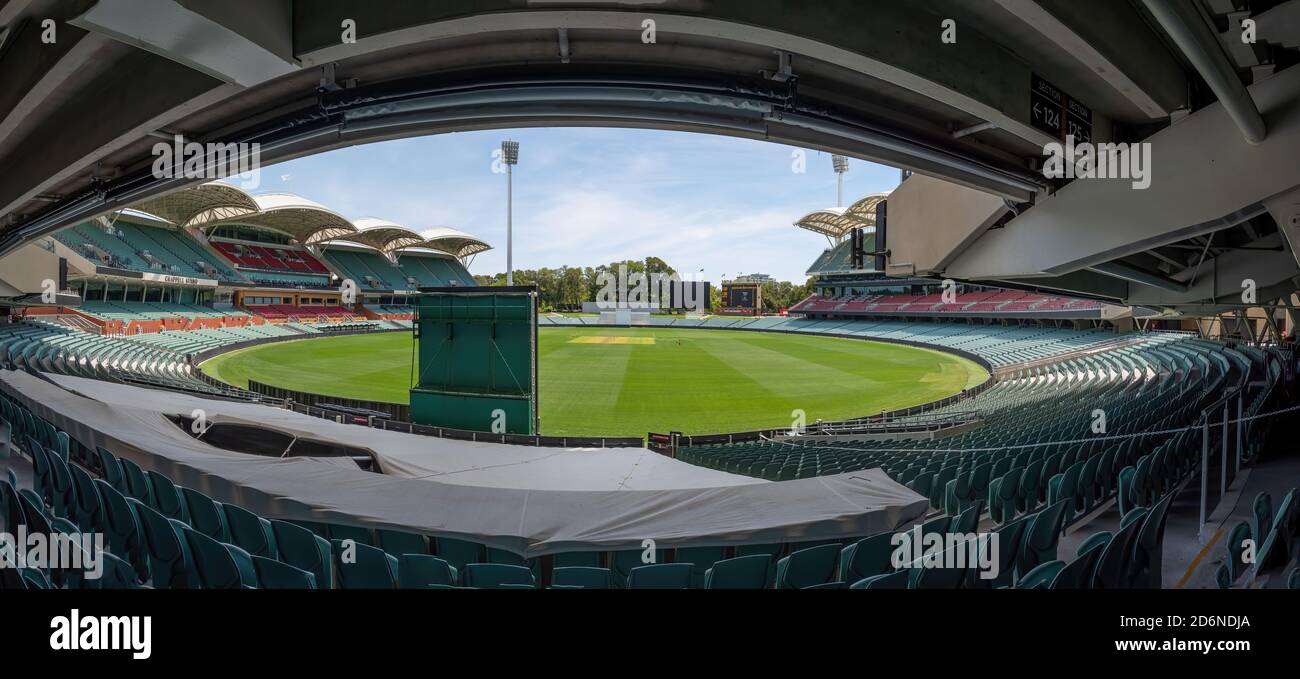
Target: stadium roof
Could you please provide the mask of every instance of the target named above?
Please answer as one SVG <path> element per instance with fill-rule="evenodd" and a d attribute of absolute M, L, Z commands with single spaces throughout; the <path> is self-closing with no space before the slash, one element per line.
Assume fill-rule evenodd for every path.
<path fill-rule="evenodd" d="M 247 215 L 258 211 L 259 207 L 253 197 L 236 187 L 220 182 L 211 182 L 184 188 L 134 205 L 131 209 L 152 215 L 178 226 L 185 227 L 217 220 L 230 219 Z"/>
<path fill-rule="evenodd" d="M 179 226 L 188 226 L 208 230 L 227 223 L 261 227 L 286 234 L 304 244 L 345 241 L 373 248 L 386 254 L 412 247 L 425 248 L 463 258 L 492 248 L 489 244 L 467 233 L 448 227 L 437 227 L 420 233 L 388 220 L 366 217 L 352 221 L 314 201 L 294 194 L 274 193 L 253 196 L 235 186 L 220 182 L 211 182 L 186 188 L 134 205 L 123 212 L 137 212 Z"/>
<path fill-rule="evenodd" d="M 888 193 L 875 193 L 862 198 L 850 205 L 845 212 L 846 215 L 868 222 L 871 226 L 875 226 L 876 212 L 876 206 L 890 196 Z"/>
<path fill-rule="evenodd" d="M 471 235 L 449 227 L 438 227 L 419 233 L 390 221 L 370 217 L 354 220 L 359 231 L 330 240 L 361 244 L 388 253 L 415 248 L 424 249 L 452 255 L 459 258 L 492 249 L 487 243 Z"/>
<path fill-rule="evenodd" d="M 330 240 L 344 240 L 369 246 L 386 254 L 404 248 L 422 244 L 425 239 L 419 234 L 399 224 L 376 218 L 365 217 L 356 219 L 354 223 L 358 230 L 350 234 L 345 234 Z"/>
<path fill-rule="evenodd" d="M 809 213 L 794 223 L 797 226 L 821 234 L 836 238 L 840 238 L 855 228 L 865 228 L 872 225 L 857 217 L 847 214 L 846 208 L 828 208 Z"/>
<path fill-rule="evenodd" d="M 860 199 L 847 208 L 828 208 L 812 212 L 797 220 L 793 225 L 818 233 L 840 239 L 856 228 L 873 229 L 875 225 L 875 212 L 877 205 L 888 197 L 889 193 L 875 193 Z"/>
<path fill-rule="evenodd" d="M 221 217 L 214 215 L 210 218 L 191 224 L 202 229 L 209 229 L 224 224 L 240 224 L 261 227 L 282 232 L 305 244 L 321 242 L 356 232 L 357 228 L 352 222 L 336 212 L 306 198 L 292 194 L 274 193 L 252 196 L 257 208 L 255 212 Z"/>
<path fill-rule="evenodd" d="M 491 249 L 491 246 L 484 241 L 464 232 L 448 227 L 437 227 L 420 233 L 425 240 L 419 247 L 424 247 L 449 253 L 459 258 L 479 253 Z"/>

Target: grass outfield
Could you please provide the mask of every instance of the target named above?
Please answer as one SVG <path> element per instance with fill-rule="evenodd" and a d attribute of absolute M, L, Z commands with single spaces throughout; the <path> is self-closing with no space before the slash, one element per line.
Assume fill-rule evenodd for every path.
<path fill-rule="evenodd" d="M 983 382 L 988 374 L 974 362 L 945 353 L 893 344 L 792 334 L 696 329 L 544 328 L 539 329 L 539 388 L 542 434 L 553 435 L 643 436 L 647 431 L 679 430 L 691 435 L 790 426 L 794 409 L 804 409 L 808 421 L 850 418 L 939 399 Z M 204 363 L 201 368 L 214 378 L 245 387 L 249 378 L 275 386 L 358 399 L 407 403 L 413 343 L 408 333 L 382 333 L 274 343 L 230 352 Z"/>

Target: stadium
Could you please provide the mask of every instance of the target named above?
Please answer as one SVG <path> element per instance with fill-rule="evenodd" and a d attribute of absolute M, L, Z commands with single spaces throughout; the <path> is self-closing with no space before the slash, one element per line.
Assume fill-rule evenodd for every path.
<path fill-rule="evenodd" d="M 1087 17 L 1056 1 L 829 3 L 815 17 L 769 16 L 741 2 L 553 8 L 487 2 L 471 10 L 289 2 L 240 9 L 158 0 L 148 26 L 130 1 L 0 3 L 0 70 L 21 86 L 0 98 L 0 448 L 4 590 L 256 589 L 261 590 L 835 589 L 960 590 L 1300 589 L 1300 461 L 1285 432 L 1294 425 L 1300 218 L 1300 72 L 1295 31 L 1298 2 L 1133 1 L 1102 3 Z M 757 275 L 688 275 L 643 251 L 676 242 L 667 235 L 626 247 L 606 266 L 554 224 L 561 273 L 514 267 L 540 255 L 512 224 L 519 142 L 505 141 L 472 203 L 494 235 L 435 219 L 448 188 L 375 194 L 336 182 L 299 193 L 283 189 L 313 156 L 364 175 L 345 152 L 485 132 L 503 138 L 526 129 L 646 129 L 790 147 L 796 183 L 807 153 L 831 154 L 837 200 L 799 188 L 779 224 L 804 285 Z M 1124 144 L 1143 180 L 1048 172 L 1048 148 L 1077 142 Z M 76 544 L 74 564 L 19 559 L 11 536 L 36 534 Z M 712 241 L 692 232 L 691 248 L 748 271 L 762 242 Z M 872 192 L 843 199 L 850 163 L 875 177 Z M 843 25 L 892 27 L 872 45 L 843 34 Z M 243 185 L 248 170 L 283 173 L 275 191 Z M 737 181 L 758 222 L 765 188 Z M 953 48 L 930 57 L 907 46 L 923 39 Z M 1260 29 L 1257 42 L 1233 42 L 1244 19 Z M 939 27 L 949 17 L 964 37 L 950 44 Z M 116 106 L 91 103 L 111 88 Z M 85 135 L 57 135 L 72 120 Z"/>

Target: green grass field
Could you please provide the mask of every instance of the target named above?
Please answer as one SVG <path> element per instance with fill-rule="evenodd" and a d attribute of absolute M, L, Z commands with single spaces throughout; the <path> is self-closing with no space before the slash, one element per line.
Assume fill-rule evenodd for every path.
<path fill-rule="evenodd" d="M 942 352 L 868 341 L 772 333 L 695 329 L 543 328 L 539 330 L 539 392 L 542 433 L 549 435 L 643 436 L 647 431 L 676 430 L 696 434 L 791 426 L 793 409 L 804 409 L 808 421 L 855 417 L 936 400 L 985 381 L 988 373 L 971 361 Z M 274 343 L 231 352 L 204 363 L 201 368 L 215 378 L 243 387 L 250 378 L 276 386 L 349 398 L 406 403 L 411 374 L 412 338 L 406 333 L 382 333 Z"/>

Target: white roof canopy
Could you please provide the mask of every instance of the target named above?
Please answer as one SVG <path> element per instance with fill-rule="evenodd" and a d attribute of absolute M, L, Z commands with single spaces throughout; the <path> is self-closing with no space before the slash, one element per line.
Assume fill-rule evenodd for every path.
<path fill-rule="evenodd" d="M 875 193 L 860 199 L 847 208 L 828 208 L 811 212 L 795 222 L 795 226 L 838 239 L 843 237 L 855 228 L 872 229 L 876 224 L 876 206 L 888 197 L 888 193 Z"/>
<path fill-rule="evenodd" d="M 131 209 L 158 217 L 177 226 L 186 227 L 214 221 L 237 218 L 257 212 L 260 208 L 253 197 L 237 187 L 220 182 L 210 182 L 184 188 L 134 205 Z"/>
<path fill-rule="evenodd" d="M 206 230 L 225 224 L 239 224 L 260 227 L 281 232 L 305 244 L 317 243 L 346 234 L 355 233 L 357 229 L 350 221 L 338 213 L 306 198 L 291 194 L 275 193 L 253 196 L 258 209 L 254 213 L 207 220 L 193 225 Z"/>
<path fill-rule="evenodd" d="M 368 246 L 388 254 L 398 251 L 413 248 L 427 249 L 449 254 L 459 258 L 490 249 L 490 245 L 480 239 L 450 227 L 436 227 L 422 233 L 418 233 L 401 225 L 380 219 L 366 217 L 355 220 L 358 231 L 332 240 L 350 242 Z"/>
<path fill-rule="evenodd" d="M 485 241 L 451 227 L 436 227 L 421 233 L 387 220 L 365 217 L 351 221 L 331 209 L 304 197 L 286 193 L 272 193 L 253 196 L 235 186 L 218 181 L 189 187 L 131 206 L 130 210 L 148 214 L 175 225 L 210 230 L 226 224 L 254 226 L 281 232 L 304 244 L 344 241 L 366 246 L 387 254 L 408 248 L 425 248 L 460 258 L 491 249 Z"/>
<path fill-rule="evenodd" d="M 482 240 L 464 232 L 448 227 L 435 227 L 435 228 L 421 232 L 424 242 L 418 246 L 449 253 L 459 258 L 475 254 L 491 249 L 491 246 Z"/>

